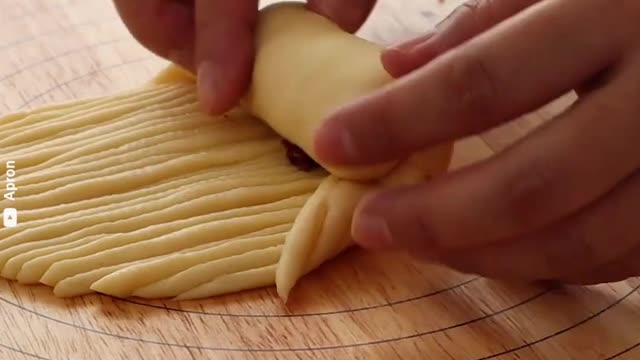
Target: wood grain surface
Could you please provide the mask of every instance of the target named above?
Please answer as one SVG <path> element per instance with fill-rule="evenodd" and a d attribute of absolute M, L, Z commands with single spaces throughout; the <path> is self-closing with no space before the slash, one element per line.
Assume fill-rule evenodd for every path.
<path fill-rule="evenodd" d="M 640 359 L 640 282 L 636 279 L 613 284 L 555 289 L 521 285 L 509 285 L 414 262 L 405 256 L 369 254 L 353 249 L 303 279 L 295 290 L 289 308 L 284 308 L 271 288 L 200 301 L 180 302 L 122 300 L 96 295 L 67 300 L 54 298 L 49 288 L 0 281 L 0 359 L 90 360 L 95 359 L 446 359 L 454 360 L 507 359 L 578 359 L 583 360 Z M 136 86 L 147 80 L 166 64 L 135 43 L 119 20 L 109 0 L 0 0 L 0 114 L 76 98 L 104 95 Z M 428 30 L 461 1 L 382 0 L 361 35 L 382 43 L 390 43 Z M 455 168 L 487 157 L 504 148 L 564 108 L 571 100 L 570 95 L 505 126 L 457 144 Z"/>

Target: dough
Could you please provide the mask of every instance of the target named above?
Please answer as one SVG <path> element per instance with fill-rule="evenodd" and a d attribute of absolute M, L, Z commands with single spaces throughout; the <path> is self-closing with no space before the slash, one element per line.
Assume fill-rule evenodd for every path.
<path fill-rule="evenodd" d="M 243 254 L 266 247 L 262 241 L 249 242 L 240 239 L 249 236 L 259 240 L 261 236 L 280 234 L 277 246 L 281 246 L 300 209 L 327 175 L 323 169 L 303 173 L 289 163 L 280 136 L 262 121 L 239 108 L 219 118 L 200 113 L 194 83 L 176 80 L 168 83 L 152 83 L 123 93 L 7 116 L 0 119 L 0 130 L 6 123 L 26 131 L 18 137 L 2 139 L 2 160 L 17 159 L 18 189 L 15 203 L 5 199 L 0 201 L 3 207 L 19 208 L 19 224 L 16 228 L 0 228 L 0 269 L 3 277 L 27 284 L 42 283 L 53 287 L 56 296 L 78 296 L 96 292 L 92 287 L 115 294 L 130 292 L 148 284 L 123 285 L 132 277 L 122 276 L 150 261 L 150 268 L 162 264 L 157 281 L 199 264 L 214 261 L 216 254 L 241 272 L 261 264 L 246 261 L 215 249 L 229 242 Z M 201 280 L 207 284 L 212 277 Z M 275 253 L 279 259 L 280 248 Z"/>
<path fill-rule="evenodd" d="M 383 86 L 392 80 L 381 64 L 379 46 L 346 32 L 324 17 L 307 10 L 303 3 L 279 3 L 262 10 L 257 27 L 256 60 L 252 82 L 246 105 L 249 111 L 262 119 L 286 139 L 299 146 L 310 156 L 317 161 L 313 148 L 314 133 L 328 114 L 342 104 Z M 418 152 L 407 159 L 365 167 L 336 167 L 319 162 L 331 174 L 316 191 L 302 209 L 287 237 L 276 273 L 276 282 L 279 295 L 285 301 L 298 279 L 353 244 L 350 238 L 351 218 L 357 204 L 366 193 L 382 186 L 418 183 L 444 172 L 448 168 L 453 149 L 451 143 Z"/>
<path fill-rule="evenodd" d="M 336 167 L 319 162 L 313 150 L 313 135 L 325 117 L 334 109 L 350 100 L 383 86 L 392 80 L 380 62 L 381 47 L 345 32 L 325 18 L 307 10 L 304 4 L 284 2 L 270 6 L 261 11 L 256 31 L 256 57 L 253 76 L 248 96 L 241 104 L 246 110 L 260 118 L 282 136 L 301 148 L 331 174 L 303 207 L 287 237 L 276 272 L 277 292 L 285 301 L 298 279 L 340 253 L 353 244 L 350 238 L 351 217 L 360 199 L 368 192 L 380 187 L 421 182 L 446 171 L 451 160 L 453 145 L 448 143 L 415 153 L 407 159 L 365 167 Z M 158 83 L 173 81 L 194 81 L 193 77 L 183 70 L 174 67 L 163 72 L 157 78 Z"/>
<path fill-rule="evenodd" d="M 277 293 L 286 302 L 290 291 L 301 277 L 354 244 L 350 235 L 352 216 L 359 201 L 369 192 L 387 186 L 409 184 L 427 181 L 432 177 L 444 172 L 449 165 L 451 154 L 451 146 L 445 145 L 417 153 L 403 162 L 391 173 L 376 184 L 362 183 L 340 179 L 332 175 L 325 179 L 301 210 L 295 221 L 292 229 L 288 234 L 276 274 Z"/>
<path fill-rule="evenodd" d="M 177 253 L 173 255 L 118 271 L 103 278 L 92 285 L 92 290 L 120 297 L 131 296 L 136 290 L 158 281 L 167 281 L 179 274 L 192 273 L 192 281 L 177 280 L 175 284 L 167 287 L 170 292 L 181 293 L 180 288 L 190 289 L 198 285 L 204 280 L 205 281 L 223 274 L 241 271 L 247 268 L 250 269 L 261 261 L 267 261 L 269 265 L 277 263 L 281 252 L 281 247 L 285 239 L 285 233 L 237 239 L 215 246 L 196 251 Z M 216 275 L 209 269 L 203 269 L 202 265 L 216 262 L 218 271 Z M 147 296 L 140 295 L 144 292 L 138 291 L 135 296 L 150 297 L 167 297 L 172 295 L 166 292 L 161 295 Z M 266 252 L 258 252 L 265 249 L 270 249 Z M 253 251 L 256 255 L 251 255 Z"/>
<path fill-rule="evenodd" d="M 367 192 L 387 186 L 420 182 L 447 171 L 453 146 L 446 144 L 414 153 L 408 158 L 368 167 L 335 167 L 324 164 L 313 170 L 300 170 L 289 161 L 283 140 L 298 146 L 307 156 L 318 161 L 311 146 L 314 132 L 328 113 L 345 102 L 392 81 L 379 62 L 380 47 L 343 31 L 322 16 L 309 12 L 301 3 L 279 3 L 260 11 L 256 41 L 257 56 L 251 87 L 239 106 L 223 116 L 203 115 L 197 102 L 195 77 L 172 64 L 141 87 L 104 97 L 53 105 L 0 117 L 0 148 L 4 159 L 16 161 L 19 180 L 16 201 L 0 200 L 0 207 L 19 208 L 19 226 L 0 229 L 0 275 L 27 284 L 41 283 L 53 287 L 55 296 L 79 296 L 97 292 L 123 297 L 193 299 L 274 285 L 285 302 L 299 279 L 354 244 L 350 236 L 351 217 L 358 202 Z"/>
<path fill-rule="evenodd" d="M 191 300 L 198 299 L 230 293 L 251 289 L 255 289 L 272 285 L 276 270 L 278 265 L 274 264 L 268 266 L 220 276 L 211 281 L 183 293 L 173 298 L 176 300 Z"/>

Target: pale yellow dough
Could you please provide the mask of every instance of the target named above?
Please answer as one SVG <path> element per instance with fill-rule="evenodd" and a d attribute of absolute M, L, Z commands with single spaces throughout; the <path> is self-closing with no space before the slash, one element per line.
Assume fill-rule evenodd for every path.
<path fill-rule="evenodd" d="M 25 133 L 3 141 L 1 160 L 18 159 L 19 187 L 15 203 L 2 198 L 1 205 L 19 208 L 19 227 L 0 229 L 0 268 L 2 277 L 28 284 L 40 283 L 54 287 L 54 294 L 62 297 L 86 295 L 97 292 L 125 296 L 149 283 L 132 281 L 131 275 L 142 269 L 158 270 L 148 282 L 158 281 L 187 269 L 219 259 L 238 272 L 277 263 L 286 234 L 291 228 L 299 211 L 327 175 L 323 169 L 303 173 L 289 163 L 280 136 L 261 120 L 239 108 L 219 118 L 203 114 L 197 102 L 195 83 L 176 79 L 166 83 L 152 83 L 124 93 L 1 118 L 0 123 L 25 129 Z M 269 259 L 252 252 L 269 248 Z M 200 283 L 207 283 L 214 279 L 205 275 Z"/>
<path fill-rule="evenodd" d="M 256 64 L 247 106 L 250 111 L 260 117 L 281 135 L 302 148 L 317 161 L 313 147 L 313 136 L 325 117 L 340 105 L 383 86 L 392 80 L 380 62 L 380 49 L 377 45 L 347 33 L 325 18 L 309 11 L 302 4 L 282 3 L 263 10 L 258 23 L 256 47 Z M 337 255 L 353 244 L 350 237 L 352 215 L 359 201 L 366 193 L 384 186 L 418 183 L 445 172 L 449 165 L 453 148 L 451 144 L 443 145 L 417 152 L 407 159 L 368 167 L 336 167 L 320 162 L 330 173 L 302 209 L 287 237 L 276 272 L 276 285 L 280 297 L 286 301 L 292 288 L 301 277 Z"/>
<path fill-rule="evenodd" d="M 354 244 L 350 236 L 352 215 L 362 196 L 385 186 L 422 182 L 447 171 L 453 146 L 447 144 L 415 153 L 408 158 L 368 167 L 336 167 L 320 162 L 321 168 L 307 173 L 290 165 L 281 141 L 286 138 L 317 160 L 312 144 L 315 131 L 329 113 L 348 101 L 393 81 L 379 62 L 380 46 L 346 33 L 322 16 L 310 12 L 300 3 L 280 3 L 261 10 L 256 35 L 256 61 L 250 90 L 238 107 L 221 117 L 203 115 L 197 102 L 195 76 L 175 66 L 169 66 L 141 88 L 103 97 L 60 104 L 0 117 L 0 162 L 17 159 L 21 182 L 16 201 L 0 200 L 0 207 L 16 207 L 20 211 L 18 227 L 0 229 L 0 275 L 27 284 L 40 283 L 53 287 L 55 296 L 70 297 L 98 292 L 121 297 L 196 299 L 275 285 L 281 298 L 286 301 L 298 280 Z"/>

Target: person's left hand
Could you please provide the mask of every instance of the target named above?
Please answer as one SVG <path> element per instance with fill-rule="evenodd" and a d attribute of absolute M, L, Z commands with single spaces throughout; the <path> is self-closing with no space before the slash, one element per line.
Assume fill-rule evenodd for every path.
<path fill-rule="evenodd" d="M 366 164 L 401 158 L 418 149 L 480 133 L 536 109 L 575 88 L 580 99 L 568 109 L 496 156 L 420 185 L 383 191 L 366 198 L 355 213 L 352 235 L 362 247 L 380 249 L 399 248 L 464 272 L 508 280 L 554 280 L 577 285 L 616 281 L 640 275 L 640 31 L 640 2 L 636 0 L 488 0 L 465 4 L 435 32 L 386 51 L 382 57 L 387 70 L 398 79 L 388 86 L 349 104 L 332 114 L 316 136 L 316 152 L 324 162 L 339 164 Z"/>

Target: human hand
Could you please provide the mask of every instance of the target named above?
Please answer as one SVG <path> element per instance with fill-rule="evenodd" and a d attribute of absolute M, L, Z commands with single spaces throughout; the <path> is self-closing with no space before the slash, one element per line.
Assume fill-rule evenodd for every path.
<path fill-rule="evenodd" d="M 497 155 L 424 184 L 379 192 L 366 198 L 356 212 L 352 230 L 355 241 L 370 249 L 403 248 L 427 260 L 441 263 L 461 271 L 506 280 L 526 281 L 553 280 L 580 285 L 616 281 L 640 275 L 640 104 L 640 28 L 636 24 L 640 14 L 640 2 L 633 0 L 610 1 L 604 0 L 486 0 L 465 4 L 434 33 L 386 51 L 382 58 L 387 70 L 398 79 L 383 89 L 342 107 L 330 116 L 317 134 L 316 151 L 321 160 L 336 164 L 365 164 L 397 159 L 419 149 L 476 134 L 534 110 L 575 88 L 580 98 L 570 108 Z"/>
<path fill-rule="evenodd" d="M 232 108 L 247 90 L 250 81 L 253 62 L 253 30 L 257 17 L 259 0 L 114 0 L 117 10 L 130 32 L 141 44 L 154 53 L 173 62 L 198 75 L 198 92 L 205 111 L 214 114 L 220 114 Z M 309 0 L 308 4 L 310 9 L 333 20 L 346 31 L 355 32 L 368 17 L 377 0 Z"/>

